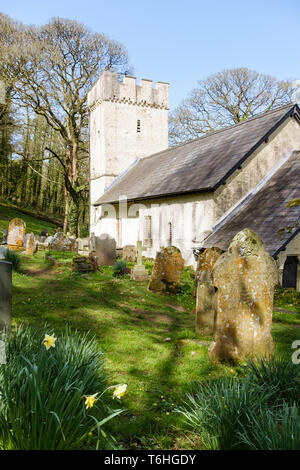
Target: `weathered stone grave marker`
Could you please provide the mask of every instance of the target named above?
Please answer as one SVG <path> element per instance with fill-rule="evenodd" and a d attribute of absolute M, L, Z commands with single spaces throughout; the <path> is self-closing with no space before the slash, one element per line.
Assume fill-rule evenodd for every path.
<path fill-rule="evenodd" d="M 27 238 L 25 247 L 26 249 L 26 254 L 33 255 L 35 252 L 37 247 L 37 243 L 35 239 L 35 237 L 33 233 L 29 233 Z"/>
<path fill-rule="evenodd" d="M 115 264 L 116 260 L 116 243 L 115 239 L 111 237 L 107 234 L 102 234 L 100 237 L 96 237 L 96 254 L 97 260 L 99 265 L 107 266 L 111 266 Z"/>
<path fill-rule="evenodd" d="M 23 249 L 26 230 L 26 223 L 21 219 L 15 218 L 10 221 L 8 230 L 7 243 L 9 249 L 16 250 L 21 250 Z"/>
<path fill-rule="evenodd" d="M 122 258 L 126 261 L 132 262 L 136 262 L 137 260 L 137 248 L 133 245 L 126 245 L 123 247 L 122 254 Z"/>
<path fill-rule="evenodd" d="M 157 253 L 156 258 L 148 288 L 153 291 L 160 292 L 166 292 L 175 293 L 179 289 L 181 276 L 184 265 L 184 260 L 179 249 L 173 246 L 169 246 L 162 249 Z"/>
<path fill-rule="evenodd" d="M 214 340 L 209 350 L 209 356 L 214 359 L 229 361 L 236 361 L 247 360 L 250 356 L 257 357 L 267 357 L 273 354 L 274 345 L 271 333 L 274 287 L 278 280 L 278 273 L 275 262 L 265 250 L 262 242 L 258 235 L 251 229 L 244 229 L 234 237 L 227 252 L 220 256 L 214 266 L 212 274 L 213 285 L 218 288 L 216 321 L 215 325 Z"/>
<path fill-rule="evenodd" d="M 212 283 L 212 271 L 215 263 L 222 253 L 222 251 L 218 248 L 207 248 L 204 252 L 199 254 L 198 258 L 197 267 L 195 278 L 196 286 L 196 333 L 203 334 L 212 335 L 214 328 L 216 304 L 216 290 Z"/>
<path fill-rule="evenodd" d="M 149 277 L 148 272 L 143 264 L 142 259 L 142 253 L 144 249 L 142 245 L 142 241 L 137 241 L 137 263 L 134 267 L 132 271 L 132 278 L 139 282 L 149 281 Z"/>
<path fill-rule="evenodd" d="M 12 308 L 12 263 L 5 261 L 1 260 L 0 263 L 0 331 L 7 329 L 9 332 L 11 328 Z"/>

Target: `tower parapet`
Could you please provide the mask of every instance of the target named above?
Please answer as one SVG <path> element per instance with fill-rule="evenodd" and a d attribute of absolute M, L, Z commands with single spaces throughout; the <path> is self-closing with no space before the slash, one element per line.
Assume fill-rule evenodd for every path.
<path fill-rule="evenodd" d="M 157 82 L 154 88 L 152 80 L 144 79 L 140 79 L 140 85 L 136 85 L 136 78 L 131 76 L 125 75 L 122 82 L 119 81 L 117 74 L 105 70 L 101 75 L 88 94 L 88 105 L 91 110 L 95 108 L 99 104 L 104 101 L 108 101 L 120 103 L 124 103 L 141 106 L 164 109 L 169 110 L 169 84 L 164 82 Z"/>

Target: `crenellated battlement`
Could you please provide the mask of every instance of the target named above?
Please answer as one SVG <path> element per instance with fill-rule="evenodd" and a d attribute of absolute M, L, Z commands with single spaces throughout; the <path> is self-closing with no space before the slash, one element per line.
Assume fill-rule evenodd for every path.
<path fill-rule="evenodd" d="M 136 85 L 136 77 L 124 76 L 122 83 L 118 78 L 118 74 L 107 71 L 103 71 L 101 75 L 88 94 L 88 105 L 91 110 L 103 101 L 107 101 L 131 104 L 141 106 L 165 109 L 169 109 L 169 83 L 157 82 L 154 88 L 153 86 L 153 81 L 146 79 L 140 79 L 140 85 Z"/>

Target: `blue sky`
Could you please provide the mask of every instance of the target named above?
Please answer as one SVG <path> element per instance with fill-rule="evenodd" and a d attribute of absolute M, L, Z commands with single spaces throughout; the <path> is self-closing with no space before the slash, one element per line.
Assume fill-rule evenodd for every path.
<path fill-rule="evenodd" d="M 148 1 L 128 0 L 12 0 L 6 1 L 0 0 L 0 11 L 27 24 L 43 24 L 55 15 L 76 20 L 84 23 L 95 31 L 105 33 L 112 38 L 120 41 L 127 47 L 134 70 L 134 74 L 138 79 L 147 78 L 156 81 L 165 81 L 170 83 L 170 105 L 172 109 L 197 85 L 197 81 L 224 69 L 244 66 L 282 79 L 300 78 L 300 53 L 299 40 L 300 0 L 292 0 L 152 0 Z"/>

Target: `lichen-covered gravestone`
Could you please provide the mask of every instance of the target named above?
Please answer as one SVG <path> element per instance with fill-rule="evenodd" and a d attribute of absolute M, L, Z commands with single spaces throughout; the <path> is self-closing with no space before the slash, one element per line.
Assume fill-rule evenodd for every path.
<path fill-rule="evenodd" d="M 21 219 L 15 218 L 10 221 L 8 230 L 7 243 L 9 249 L 18 250 L 19 248 L 21 251 L 24 245 L 24 241 L 26 232 L 26 223 Z"/>
<path fill-rule="evenodd" d="M 218 289 L 216 321 L 215 325 L 214 340 L 209 350 L 209 356 L 213 359 L 236 362 L 246 360 L 251 356 L 256 357 L 267 357 L 273 354 L 274 347 L 271 333 L 274 287 L 278 280 L 278 274 L 275 262 L 271 256 L 265 251 L 262 241 L 253 230 L 246 228 L 234 237 L 227 252 L 220 256 L 213 269 L 212 276 L 213 285 Z"/>
<path fill-rule="evenodd" d="M 35 252 L 37 247 L 37 243 L 35 239 L 35 237 L 33 233 L 30 233 L 27 238 L 26 243 L 26 247 L 25 245 L 26 250 L 26 254 L 33 255 Z"/>
<path fill-rule="evenodd" d="M 133 245 L 125 245 L 123 248 L 122 254 L 122 258 L 126 261 L 132 262 L 136 262 L 137 258 L 137 248 Z"/>
<path fill-rule="evenodd" d="M 49 248 L 50 250 L 59 251 L 75 251 L 75 246 L 76 238 L 74 237 L 66 237 L 66 236 L 63 232 L 59 231 L 57 231 L 49 244 Z"/>
<path fill-rule="evenodd" d="M 72 272 L 87 273 L 95 271 L 97 271 L 98 267 L 98 265 L 96 257 L 95 257 L 91 252 L 88 257 L 84 256 L 75 256 L 72 261 L 71 268 Z"/>
<path fill-rule="evenodd" d="M 156 258 L 148 288 L 152 291 L 161 292 L 165 292 L 176 293 L 180 286 L 180 281 L 182 272 L 184 265 L 184 260 L 179 249 L 173 246 L 168 246 L 170 247 L 160 249 L 162 251 L 157 252 Z"/>
<path fill-rule="evenodd" d="M 111 266 L 115 264 L 116 260 L 116 242 L 114 238 L 112 238 L 107 234 L 102 234 L 100 237 L 96 237 L 96 253 L 97 260 L 99 265 L 107 266 Z"/>
<path fill-rule="evenodd" d="M 216 290 L 212 283 L 212 270 L 217 260 L 221 255 L 223 251 L 218 248 L 207 248 L 204 252 L 199 254 L 198 258 L 197 267 L 195 278 L 196 286 L 196 331 L 198 334 L 213 335 L 215 317 L 216 303 Z"/>
<path fill-rule="evenodd" d="M 5 261 L 0 261 L 0 331 L 6 329 L 9 331 L 11 327 L 12 307 L 12 263 Z"/>

